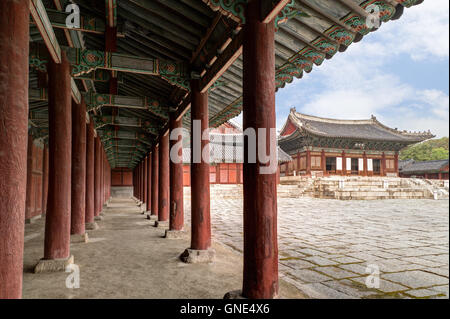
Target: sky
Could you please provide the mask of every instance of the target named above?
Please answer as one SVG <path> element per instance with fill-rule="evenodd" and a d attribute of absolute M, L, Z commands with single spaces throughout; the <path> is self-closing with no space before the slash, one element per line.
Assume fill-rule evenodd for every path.
<path fill-rule="evenodd" d="M 400 130 L 417 131 L 430 131 L 438 137 L 449 136 L 449 0 L 426 0 L 421 4 L 404 10 L 404 14 L 399 20 L 383 23 L 380 29 L 365 36 L 363 40 L 353 44 L 343 53 L 338 53 L 330 60 L 325 60 L 321 66 L 315 66 L 310 74 L 305 73 L 302 79 L 295 79 L 277 92 L 276 101 L 277 129 L 281 129 L 292 107 L 299 112 L 311 115 L 342 119 L 369 119 L 373 114 L 383 124 Z M 241 124 L 242 114 L 234 120 Z"/>

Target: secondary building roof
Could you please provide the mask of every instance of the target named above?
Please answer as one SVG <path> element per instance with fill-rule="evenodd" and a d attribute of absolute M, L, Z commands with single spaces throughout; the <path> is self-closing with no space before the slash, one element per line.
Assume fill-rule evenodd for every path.
<path fill-rule="evenodd" d="M 431 173 L 448 172 L 449 159 L 439 160 L 427 161 L 417 162 L 413 160 L 399 161 L 399 172 L 405 174 L 420 174 Z"/>

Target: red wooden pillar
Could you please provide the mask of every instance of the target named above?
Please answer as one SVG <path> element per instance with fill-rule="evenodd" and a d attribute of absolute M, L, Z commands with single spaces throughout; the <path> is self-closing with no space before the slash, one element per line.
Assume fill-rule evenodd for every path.
<path fill-rule="evenodd" d="M 182 231 L 184 226 L 183 188 L 183 166 L 182 147 L 181 146 L 176 154 L 171 150 L 170 170 L 170 219 L 169 232 L 178 231 Z M 171 114 L 170 119 L 170 129 L 171 133 L 175 130 L 180 130 L 182 127 L 182 118 L 177 120 L 176 117 Z M 173 136 L 170 136 L 170 150 L 176 149 L 177 145 L 182 146 L 182 136 L 180 133 L 175 140 Z M 170 235 L 166 232 L 166 237 L 170 237 Z"/>
<path fill-rule="evenodd" d="M 147 196 L 146 211 L 149 215 L 151 213 L 152 193 L 152 154 L 150 153 L 147 158 Z"/>
<path fill-rule="evenodd" d="M 345 176 L 347 175 L 346 170 L 347 172 L 346 161 L 346 155 L 345 151 L 342 151 L 342 175 Z"/>
<path fill-rule="evenodd" d="M 170 194 L 169 192 L 170 182 L 169 175 L 170 177 L 169 164 L 169 134 L 167 133 L 160 137 L 159 148 L 159 179 L 158 202 L 158 223 L 155 225 L 162 225 L 166 226 L 169 220 L 169 198 Z"/>
<path fill-rule="evenodd" d="M 144 166 L 142 160 L 139 165 L 140 167 L 140 171 L 139 169 L 140 175 L 140 200 L 142 204 L 144 201 Z"/>
<path fill-rule="evenodd" d="M 100 138 L 97 134 L 97 136 L 95 139 L 95 146 L 94 169 L 94 213 L 95 217 L 94 219 L 100 220 L 99 216 L 101 211 L 101 201 L 100 197 L 101 187 L 101 145 Z"/>
<path fill-rule="evenodd" d="M 311 176 L 311 151 L 308 149 L 306 152 L 306 176 Z"/>
<path fill-rule="evenodd" d="M 62 61 L 59 65 L 50 60 L 48 64 L 49 88 L 48 106 L 49 120 L 49 186 L 48 209 L 46 217 L 44 255 L 44 259 L 68 259 L 70 255 L 71 196 L 72 133 L 71 92 L 70 67 L 67 59 L 66 54 L 61 52 Z M 39 263 L 35 270 L 38 271 Z"/>
<path fill-rule="evenodd" d="M 137 198 L 139 202 L 140 200 L 140 163 L 139 163 L 136 168 L 136 190 L 137 194 L 136 198 Z"/>
<path fill-rule="evenodd" d="M 247 298 L 275 298 L 278 293 L 278 255 L 277 232 L 277 196 L 276 173 L 270 174 L 261 174 L 260 168 L 266 166 L 260 163 L 258 158 L 256 164 L 248 163 L 248 157 L 244 155 L 244 266 L 242 295 Z M 275 100 L 275 57 L 274 42 L 275 29 L 273 22 L 265 24 L 260 20 L 261 6 L 261 1 L 250 1 L 246 11 L 246 23 L 244 27 L 243 68 L 243 124 L 244 130 L 248 128 L 260 129 L 264 127 L 267 131 L 266 136 L 257 136 L 266 140 L 267 150 L 271 142 L 276 145 L 276 137 L 270 135 L 270 129 L 276 129 Z M 248 155 L 248 141 L 245 141 L 244 154 Z"/>
<path fill-rule="evenodd" d="M 201 93 L 199 87 L 199 81 L 195 80 L 191 82 L 191 128 L 193 133 L 194 120 L 200 121 L 200 134 L 191 138 L 191 220 L 192 224 L 191 229 L 191 249 L 198 250 L 208 250 L 211 245 L 210 205 L 210 182 L 209 184 L 210 170 L 209 159 L 204 159 L 201 155 L 201 151 L 209 155 L 209 135 L 207 140 L 203 140 L 202 136 L 205 131 L 209 129 L 208 93 Z M 195 143 L 199 143 L 200 149 L 195 148 Z M 195 151 L 199 155 L 195 163 Z M 200 139 L 194 142 L 194 138 Z"/>
<path fill-rule="evenodd" d="M 90 118 L 89 124 L 86 125 L 87 134 L 86 139 L 86 194 L 85 201 L 86 199 L 85 212 L 85 228 L 88 230 L 94 230 L 98 228 L 98 227 L 94 220 L 95 212 L 95 167 L 95 156 L 96 140 L 94 136 L 94 127 L 93 118 Z"/>
<path fill-rule="evenodd" d="M 397 151 L 394 156 L 394 168 L 396 176 L 399 176 L 398 158 L 399 156 Z"/>
<path fill-rule="evenodd" d="M 200 90 L 200 84 L 198 80 L 191 80 L 191 130 L 192 134 L 191 143 L 191 246 L 180 257 L 183 261 L 192 263 L 213 261 L 214 256 L 214 252 L 211 248 L 210 198 L 210 169 L 209 158 L 203 158 L 202 153 L 209 155 L 209 135 L 207 130 L 209 129 L 208 92 L 202 93 Z M 203 141 L 202 136 L 208 139 Z"/>
<path fill-rule="evenodd" d="M 71 200 L 71 235 L 84 235 L 85 233 L 86 196 L 86 105 L 83 98 L 81 104 L 78 105 L 73 102 L 72 109 L 72 189 Z"/>
<path fill-rule="evenodd" d="M 380 174 L 381 176 L 385 176 L 387 175 L 386 172 L 386 156 L 384 152 L 382 153 L 381 166 L 381 170 Z"/>
<path fill-rule="evenodd" d="M 158 204 L 159 182 L 159 149 L 158 145 L 154 145 L 156 146 L 153 146 L 152 155 L 152 189 L 151 210 L 151 217 L 152 215 L 155 220 L 158 215 Z"/>
<path fill-rule="evenodd" d="M 100 213 L 104 212 L 103 211 L 104 197 L 104 156 L 103 144 L 100 139 L 100 192 L 99 196 L 100 204 Z"/>
<path fill-rule="evenodd" d="M 363 152 L 363 176 L 368 176 L 368 168 L 367 164 L 368 166 L 367 156 L 366 152 Z"/>
<path fill-rule="evenodd" d="M 49 153 L 48 146 L 46 143 L 44 147 L 43 162 L 43 180 L 42 201 L 42 209 L 43 215 L 45 215 L 47 211 L 47 206 L 48 190 L 48 186 L 49 166 Z"/>
<path fill-rule="evenodd" d="M 321 155 L 321 164 L 323 172 L 323 176 L 326 176 L 326 157 L 325 152 L 322 148 Z"/>
<path fill-rule="evenodd" d="M 33 151 L 34 149 L 34 142 L 32 134 L 28 134 L 27 157 L 27 176 L 26 181 L 27 179 L 26 196 L 26 209 L 25 214 L 26 222 L 30 224 L 32 215 L 34 213 L 35 199 L 35 183 L 33 183 L 33 158 L 35 155 Z"/>
<path fill-rule="evenodd" d="M 143 190 L 143 196 L 144 200 L 143 201 L 145 205 L 145 209 L 142 211 L 144 212 L 146 211 L 147 199 L 147 185 L 148 181 L 147 176 L 148 174 L 147 169 L 148 165 L 148 161 L 147 157 L 145 157 L 142 162 L 143 166 L 143 183 L 144 181 Z"/>
<path fill-rule="evenodd" d="M 11 298 L 21 298 L 22 290 L 23 256 L 26 185 L 28 122 L 28 81 L 29 59 L 29 0 L 2 0 L 0 6 L 0 72 L 1 83 L 0 88 L 0 122 L 2 127 L 0 137 L 0 234 L 0 299 Z"/>

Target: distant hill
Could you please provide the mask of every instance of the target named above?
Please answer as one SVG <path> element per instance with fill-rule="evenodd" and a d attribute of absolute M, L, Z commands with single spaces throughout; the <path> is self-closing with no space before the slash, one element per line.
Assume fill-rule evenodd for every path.
<path fill-rule="evenodd" d="M 400 152 L 399 157 L 401 160 L 405 160 L 412 159 L 418 161 L 438 160 L 445 159 L 449 158 L 449 137 L 442 137 L 444 138 L 430 140 L 417 144 L 409 146 Z"/>

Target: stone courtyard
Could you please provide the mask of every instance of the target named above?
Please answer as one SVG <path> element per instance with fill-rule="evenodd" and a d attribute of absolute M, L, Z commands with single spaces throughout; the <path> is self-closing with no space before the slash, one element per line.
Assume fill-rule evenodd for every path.
<path fill-rule="evenodd" d="M 449 284 L 449 200 L 391 200 L 369 201 L 345 201 L 305 198 L 279 198 L 278 203 L 279 268 L 281 277 L 294 285 L 310 298 L 448 298 Z M 242 199 L 224 199 L 216 200 L 212 197 L 211 210 L 213 239 L 221 242 L 237 251 L 242 252 L 243 243 L 242 222 Z M 190 201 L 185 198 L 186 219 L 189 219 Z M 379 270 L 379 286 L 375 281 Z M 366 281 L 372 286 L 377 288 L 367 288 Z"/>

